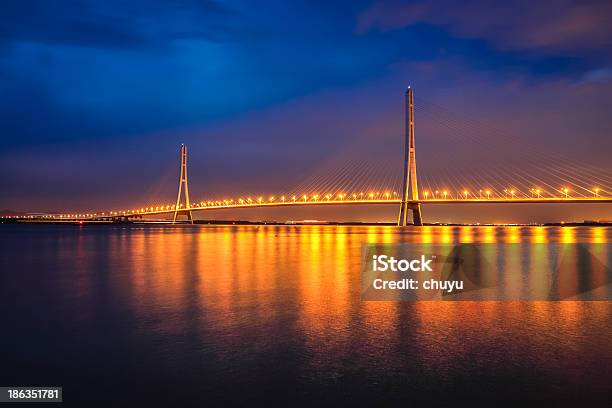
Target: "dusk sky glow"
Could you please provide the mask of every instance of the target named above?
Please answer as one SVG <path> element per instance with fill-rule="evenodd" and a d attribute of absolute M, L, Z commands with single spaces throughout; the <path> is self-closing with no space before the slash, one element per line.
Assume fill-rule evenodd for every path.
<path fill-rule="evenodd" d="M 608 1 L 560 1 L 553 7 L 546 2 L 515 1 L 496 4 L 484 1 L 371 2 L 267 1 L 83 1 L 7 0 L 0 16 L 0 209 L 36 211 L 68 208 L 76 210 L 138 206 L 151 202 L 173 202 L 177 185 L 180 143 L 189 145 L 190 189 L 195 200 L 241 192 L 276 193 L 304 184 L 320 168 L 350 156 L 368 155 L 379 161 L 397 161 L 397 175 L 401 175 L 404 89 L 410 84 L 415 89 L 417 157 L 420 175 L 433 184 L 445 177 L 440 163 L 478 173 L 476 164 L 509 160 L 522 167 L 522 155 L 493 133 L 481 129 L 478 137 L 487 142 L 482 151 L 462 142 L 464 136 L 435 125 L 439 111 L 449 118 L 473 118 L 514 138 L 532 152 L 542 151 L 594 166 L 612 174 L 612 4 Z"/>

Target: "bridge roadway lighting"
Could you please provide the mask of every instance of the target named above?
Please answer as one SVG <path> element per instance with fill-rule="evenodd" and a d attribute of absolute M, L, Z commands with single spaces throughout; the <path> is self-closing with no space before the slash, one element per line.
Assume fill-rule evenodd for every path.
<path fill-rule="evenodd" d="M 538 188 L 537 187 L 535 191 L 536 193 L 536 197 L 539 198 L 540 198 L 540 194 L 541 190 Z"/>
<path fill-rule="evenodd" d="M 599 193 L 599 188 L 595 187 L 593 190 L 595 198 L 596 197 L 598 197 Z"/>
<path fill-rule="evenodd" d="M 447 199 L 448 191 L 443 191 L 444 199 L 446 200 Z"/>
<path fill-rule="evenodd" d="M 281 200 L 284 204 L 285 200 L 285 196 L 283 196 L 285 195 L 281 196 Z"/>
<path fill-rule="evenodd" d="M 329 201 L 331 198 L 331 194 L 328 193 L 326 196 L 326 199 Z"/>
<path fill-rule="evenodd" d="M 341 202 L 343 200 L 345 195 L 342 193 L 341 192 L 338 196 Z"/>
<path fill-rule="evenodd" d="M 486 190 L 485 192 L 487 196 L 487 199 L 491 198 L 490 197 L 490 192 L 491 194 L 490 190 Z"/>
<path fill-rule="evenodd" d="M 315 200 L 316 202 L 318 198 L 318 194 L 317 194 L 313 195 L 314 202 Z"/>
<path fill-rule="evenodd" d="M 429 199 L 428 198 L 429 192 L 427 191 L 424 192 L 425 200 Z"/>
<path fill-rule="evenodd" d="M 296 201 L 296 197 L 294 194 L 292 197 L 292 201 L 295 202 Z"/>
<path fill-rule="evenodd" d="M 385 197 L 388 201 L 390 194 L 389 192 L 388 192 L 385 193 Z"/>
<path fill-rule="evenodd" d="M 463 192 L 464 194 L 466 200 L 468 197 L 468 192 L 469 191 L 465 190 Z"/>
<path fill-rule="evenodd" d="M 515 192 L 516 191 L 512 189 L 511 191 L 510 189 L 511 199 L 514 199 Z"/>
<path fill-rule="evenodd" d="M 307 201 L 307 197 L 308 199 L 307 195 L 303 195 L 303 200 L 306 201 Z"/>
<path fill-rule="evenodd" d="M 370 193 L 369 196 L 370 199 L 373 199 L 374 195 L 374 193 Z"/>
<path fill-rule="evenodd" d="M 567 188 L 563 188 L 563 191 L 565 195 L 565 198 L 568 198 L 569 197 L 568 192 L 569 194 L 569 189 Z"/>

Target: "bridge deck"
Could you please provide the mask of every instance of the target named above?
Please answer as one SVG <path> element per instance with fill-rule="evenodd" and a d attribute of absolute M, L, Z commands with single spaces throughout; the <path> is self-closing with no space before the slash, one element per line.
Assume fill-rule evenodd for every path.
<path fill-rule="evenodd" d="M 456 199 L 425 199 L 408 201 L 412 204 L 436 205 L 479 204 L 572 204 L 599 203 L 612 203 L 612 197 L 591 197 L 573 198 L 522 198 L 494 199 L 478 198 Z M 204 211 L 252 208 L 314 206 L 345 205 L 399 205 L 402 201 L 398 199 L 377 199 L 373 200 L 345 200 L 291 201 L 257 202 L 237 204 L 205 205 L 194 205 L 189 209 L 193 211 Z M 86 219 L 94 219 L 153 215 L 172 214 L 176 211 L 172 208 L 155 210 L 127 212 L 118 212 L 73 216 L 62 214 L 49 215 L 43 216 L 39 215 L 26 217 L 31 218 Z M 187 210 L 182 207 L 179 212 Z"/>

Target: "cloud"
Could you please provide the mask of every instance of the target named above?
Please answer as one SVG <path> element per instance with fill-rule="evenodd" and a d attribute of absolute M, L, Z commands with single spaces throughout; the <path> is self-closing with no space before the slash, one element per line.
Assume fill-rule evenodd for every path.
<path fill-rule="evenodd" d="M 601 68 L 597 69 L 591 70 L 585 73 L 582 78 L 578 83 L 580 85 L 592 83 L 600 83 L 607 82 L 612 80 L 612 68 Z"/>
<path fill-rule="evenodd" d="M 409 3 L 393 2 L 377 2 L 358 15 L 355 33 L 364 34 L 373 31 L 387 31 L 399 29 L 421 23 L 429 24 L 446 28 L 451 34 L 465 38 L 486 39 L 502 50 L 526 50 L 568 55 L 583 55 L 612 45 L 612 3 L 605 1 L 578 2 L 567 0 L 556 2 L 554 6 L 547 2 L 537 2 L 522 0 L 514 2 L 491 2 L 480 0 L 469 0 L 460 4 L 450 0 L 433 1 Z"/>

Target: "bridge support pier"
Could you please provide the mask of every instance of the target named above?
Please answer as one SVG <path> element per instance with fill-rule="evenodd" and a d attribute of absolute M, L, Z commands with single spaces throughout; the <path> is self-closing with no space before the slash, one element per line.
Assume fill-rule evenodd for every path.
<path fill-rule="evenodd" d="M 414 105 L 413 90 L 409 87 L 406 93 L 406 112 L 405 135 L 405 147 L 404 176 L 402 182 L 402 200 L 398 220 L 398 226 L 404 226 L 408 225 L 408 210 L 412 211 L 413 219 L 413 225 L 418 226 L 423 226 L 422 218 L 421 207 L 418 201 L 418 191 L 416 169 L 414 126 Z"/>
<path fill-rule="evenodd" d="M 401 204 L 400 213 L 398 221 L 398 226 L 405 226 L 409 225 L 409 211 L 413 212 L 412 213 L 412 224 L 416 226 L 421 226 L 423 225 L 421 209 L 421 203 L 403 202 Z"/>
<path fill-rule="evenodd" d="M 174 220 L 173 218 L 173 223 L 176 223 L 177 217 L 183 215 L 187 218 L 186 219 L 188 222 L 193 224 L 193 220 L 192 213 L 190 210 L 178 210 L 180 211 L 175 211 Z"/>

